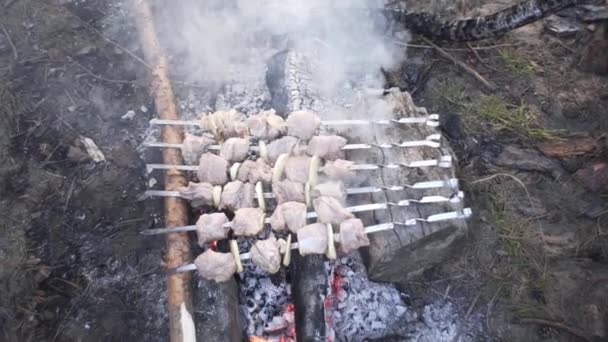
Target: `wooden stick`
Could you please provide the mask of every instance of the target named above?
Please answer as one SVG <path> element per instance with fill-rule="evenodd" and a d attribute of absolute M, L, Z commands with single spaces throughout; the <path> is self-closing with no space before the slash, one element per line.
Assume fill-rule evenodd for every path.
<path fill-rule="evenodd" d="M 136 58 L 151 69 L 151 93 L 154 98 L 157 111 L 161 119 L 179 120 L 175 98 L 168 73 L 168 62 L 162 51 L 157 35 L 150 4 L 147 0 L 132 0 L 132 6 L 142 48 L 146 61 Z M 179 274 L 169 274 L 167 278 L 169 325 L 171 342 L 182 342 L 184 337 L 181 313 L 181 307 L 185 304 L 187 311 L 192 312 L 191 280 L 191 273 L 183 273 Z M 187 232 L 167 234 L 166 239 L 167 249 L 165 259 L 167 267 L 174 268 L 192 261 L 190 241 Z M 165 222 L 168 227 L 182 226 L 188 224 L 188 206 L 186 201 L 177 197 L 166 197 L 165 202 Z M 165 189 L 171 191 L 187 185 L 187 180 L 183 173 L 175 168 L 170 168 L 165 175 Z M 162 130 L 162 140 L 166 143 L 181 144 L 183 140 L 183 132 L 181 127 L 175 126 L 165 126 Z M 165 164 L 174 165 L 183 164 L 181 150 L 174 148 L 163 149 L 163 160 Z"/>
<path fill-rule="evenodd" d="M 487 88 L 492 91 L 496 91 L 496 87 L 490 83 L 484 78 L 475 70 L 469 66 L 465 63 L 457 59 L 425 37 L 421 37 L 425 42 L 431 46 L 441 55 L 445 58 L 451 61 L 458 66 L 471 75 L 483 84 Z"/>

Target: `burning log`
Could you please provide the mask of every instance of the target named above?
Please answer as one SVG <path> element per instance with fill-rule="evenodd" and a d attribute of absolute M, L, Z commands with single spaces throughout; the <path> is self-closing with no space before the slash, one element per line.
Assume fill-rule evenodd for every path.
<path fill-rule="evenodd" d="M 178 120 L 179 116 L 177 110 L 175 100 L 168 73 L 168 63 L 162 52 L 156 33 L 151 9 L 147 0 L 134 0 L 133 4 L 140 41 L 146 61 L 152 68 L 151 91 L 155 101 L 155 105 L 161 119 L 170 120 Z M 181 342 L 184 336 L 193 332 L 183 331 L 182 314 L 183 306 L 188 311 L 192 312 L 191 283 L 191 274 L 169 274 L 167 280 L 168 304 L 170 335 L 170 340 L 174 342 Z M 168 267 L 176 267 L 181 264 L 192 261 L 190 241 L 187 233 L 177 233 L 167 235 L 166 263 Z M 180 198 L 168 197 L 165 201 L 165 221 L 168 227 L 186 225 L 188 217 L 186 202 Z M 175 190 L 186 185 L 187 181 L 183 173 L 174 168 L 170 168 L 165 175 L 165 190 Z M 164 143 L 183 144 L 183 133 L 180 128 L 167 126 L 162 131 L 162 138 Z M 180 149 L 171 148 L 163 150 L 163 160 L 166 165 L 177 165 L 183 163 Z"/>

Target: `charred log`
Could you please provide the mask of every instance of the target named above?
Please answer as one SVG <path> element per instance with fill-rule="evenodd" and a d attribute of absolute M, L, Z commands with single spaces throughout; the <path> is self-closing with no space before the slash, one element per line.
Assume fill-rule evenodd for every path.
<path fill-rule="evenodd" d="M 324 256 L 316 255 L 301 256 L 297 253 L 294 253 L 291 267 L 292 287 L 295 309 L 296 331 L 298 341 L 304 342 L 315 341 L 326 341 L 326 334 L 324 310 L 324 304 L 327 288 L 327 277 L 324 264 Z"/>
<path fill-rule="evenodd" d="M 462 20 L 444 20 L 431 13 L 413 13 L 404 11 L 388 10 L 383 11 L 386 17 L 400 23 L 415 33 L 423 35 L 435 40 L 460 41 L 469 41 L 480 40 L 498 36 L 517 28 L 539 20 L 562 9 L 578 4 L 581 0 L 527 0 L 498 12 L 490 15 Z"/>

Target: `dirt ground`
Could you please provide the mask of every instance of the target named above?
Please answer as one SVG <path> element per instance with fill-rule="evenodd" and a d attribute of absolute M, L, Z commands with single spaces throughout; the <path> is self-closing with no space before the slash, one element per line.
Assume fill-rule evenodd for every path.
<path fill-rule="evenodd" d="M 0 3 L 0 272 L 0 340 L 13 341 L 166 340 L 164 280 L 160 265 L 162 240 L 143 238 L 138 233 L 143 227 L 159 225 L 158 208 L 139 197 L 148 186 L 139 145 L 154 110 L 146 84 L 147 69 L 140 61 L 135 29 L 118 2 L 17 0 Z M 608 156 L 605 133 L 608 127 L 608 79 L 605 74 L 608 57 L 606 23 L 586 24 L 578 33 L 562 38 L 546 32 L 541 21 L 496 39 L 469 44 L 440 44 L 450 55 L 469 64 L 492 85 L 492 90 L 434 51 L 426 41 L 415 38 L 407 49 L 408 61 L 399 69 L 388 72 L 388 85 L 407 89 L 415 95 L 417 104 L 442 115 L 444 132 L 458 153 L 459 175 L 475 215 L 463 254 L 401 288 L 413 294 L 412 301 L 423 301 L 430 296 L 443 296 L 464 304 L 462 314 L 483 313 L 488 336 L 500 341 L 576 341 L 564 326 L 587 337 L 606 336 L 608 275 L 608 216 Z M 92 162 L 81 139 L 91 138 L 105 155 L 107 162 Z M 444 11 L 449 15 L 485 13 L 501 5 L 493 3 L 480 8 Z"/>

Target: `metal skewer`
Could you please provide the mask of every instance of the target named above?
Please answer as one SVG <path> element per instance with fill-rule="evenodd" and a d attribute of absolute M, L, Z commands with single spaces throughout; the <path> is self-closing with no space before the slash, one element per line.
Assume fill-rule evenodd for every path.
<path fill-rule="evenodd" d="M 421 147 L 425 146 L 433 148 L 439 148 L 441 145 L 441 134 L 431 134 L 423 140 L 408 141 L 400 143 L 386 143 L 378 144 L 370 143 L 348 144 L 341 148 L 345 151 L 354 150 L 359 150 L 377 148 L 385 149 L 398 148 Z M 159 142 L 148 142 L 143 145 L 147 147 L 164 148 L 178 148 L 182 149 L 185 145 L 181 144 L 175 144 Z M 210 145 L 205 149 L 215 151 L 220 150 L 221 145 Z M 256 152 L 261 149 L 257 146 L 250 146 L 250 150 Z"/>
<path fill-rule="evenodd" d="M 376 164 L 356 164 L 351 166 L 349 170 L 354 171 L 386 169 L 408 168 L 431 167 L 435 166 L 443 168 L 450 168 L 452 165 L 452 157 L 447 154 L 436 159 L 414 161 L 407 163 Z M 167 170 L 174 169 L 182 171 L 197 171 L 199 167 L 194 165 L 179 165 L 157 164 L 147 164 L 146 166 L 148 174 L 154 170 Z"/>
<path fill-rule="evenodd" d="M 374 120 L 321 120 L 321 126 L 354 126 L 377 125 L 402 124 L 424 124 L 430 127 L 439 127 L 439 114 L 430 114 L 430 115 L 419 117 L 412 117 L 396 119 Z M 201 120 L 171 120 L 154 119 L 150 120 L 150 125 L 175 125 L 184 126 L 205 127 Z"/>
<path fill-rule="evenodd" d="M 368 194 L 377 193 L 385 191 L 401 191 L 407 188 L 413 188 L 408 186 L 385 186 L 381 187 L 368 187 L 350 188 L 345 190 L 347 195 Z M 184 196 L 182 192 L 178 191 L 156 190 L 148 190 L 143 194 L 147 197 L 178 197 L 186 199 L 191 199 L 187 196 Z M 274 193 L 270 192 L 264 192 L 263 194 L 264 198 L 270 199 L 275 198 Z M 441 202 L 454 199 L 441 196 L 428 196 L 421 199 L 423 200 L 428 197 L 439 197 L 446 200 L 441 200 Z M 458 192 L 457 198 L 464 198 L 460 196 L 464 196 L 462 192 Z M 412 202 L 429 203 L 420 201 L 411 200 Z M 449 186 L 449 188 L 454 188 L 453 186 Z"/>
<path fill-rule="evenodd" d="M 466 219 L 472 215 L 472 211 L 470 208 L 466 208 L 461 211 L 448 212 L 429 216 L 426 218 L 418 218 L 410 219 L 404 222 L 396 222 L 386 223 L 365 227 L 365 233 L 369 234 L 393 229 L 397 226 L 412 226 L 417 224 L 417 222 L 437 222 L 455 219 Z M 177 267 L 170 272 L 180 273 L 198 270 L 195 264 L 191 263 Z M 249 260 L 251 257 L 250 253 L 243 253 L 239 255 L 241 260 Z M 294 250 L 299 247 L 298 242 L 290 244 L 290 249 Z M 334 234 L 334 239 L 339 240 L 339 234 Z"/>
<path fill-rule="evenodd" d="M 426 196 L 416 200 L 403 200 L 396 202 L 391 202 L 368 204 L 353 206 L 345 208 L 349 212 L 354 213 L 381 210 L 385 210 L 391 207 L 405 207 L 409 206 L 413 203 L 437 203 L 446 202 L 457 203 L 462 200 L 463 194 L 460 193 L 450 198 L 442 196 Z M 165 228 L 157 228 L 144 230 L 140 232 L 143 235 L 154 235 L 184 232 L 195 231 L 197 227 L 196 225 L 187 225 L 189 226 L 184 226 Z M 317 218 L 318 216 L 316 212 L 309 212 L 305 215 L 307 219 Z M 232 223 L 228 222 L 222 226 L 228 228 L 232 227 Z M 266 218 L 263 223 L 270 224 L 270 218 Z"/>

